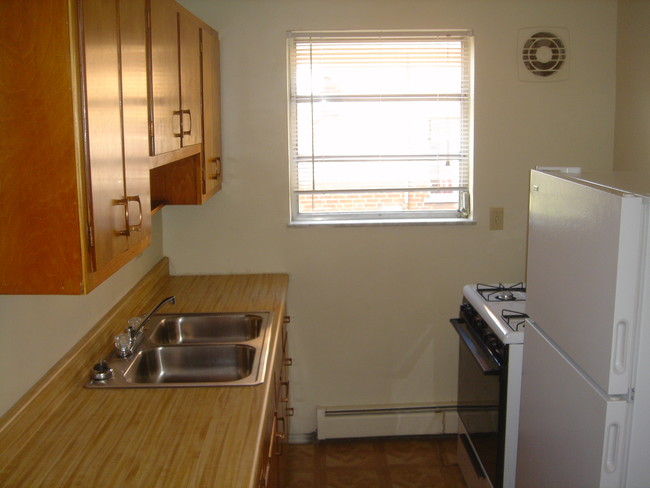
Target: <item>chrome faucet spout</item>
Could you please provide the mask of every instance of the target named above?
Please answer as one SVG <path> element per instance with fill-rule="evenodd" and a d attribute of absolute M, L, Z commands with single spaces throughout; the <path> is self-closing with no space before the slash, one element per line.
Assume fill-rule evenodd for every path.
<path fill-rule="evenodd" d="M 156 305 L 144 318 L 138 317 L 130 320 L 135 320 L 134 325 L 130 325 L 127 329 L 128 335 L 132 346 L 135 344 L 136 340 L 140 335 L 145 325 L 151 318 L 155 314 L 157 310 L 167 303 L 175 304 L 175 296 L 169 296 Z"/>
<path fill-rule="evenodd" d="M 139 324 L 135 330 L 135 336 L 137 336 L 142 330 L 144 326 L 158 310 L 166 303 L 175 304 L 175 296 L 170 296 L 164 299 L 151 310 Z"/>
<path fill-rule="evenodd" d="M 140 316 L 129 319 L 129 326 L 126 328 L 125 333 L 120 334 L 115 337 L 115 347 L 118 356 L 124 358 L 132 354 L 142 334 L 145 325 L 157 311 L 160 308 L 166 303 L 175 304 L 175 296 L 169 296 L 156 305 L 146 316 Z"/>

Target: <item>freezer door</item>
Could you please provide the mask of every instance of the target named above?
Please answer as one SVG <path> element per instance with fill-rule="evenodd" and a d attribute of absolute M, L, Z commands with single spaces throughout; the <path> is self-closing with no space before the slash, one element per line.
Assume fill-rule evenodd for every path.
<path fill-rule="evenodd" d="M 640 264 L 643 251 L 641 243 L 644 219 L 643 198 L 612 190 L 598 188 L 562 177 L 534 171 L 531 178 L 527 275 L 527 313 L 581 368 L 609 394 L 627 394 L 631 381 L 631 365 L 634 361 L 632 344 L 635 333 Z"/>
<path fill-rule="evenodd" d="M 532 324 L 528 323 L 526 327 L 523 369 L 516 483 L 516 488 L 617 488 L 622 486 L 625 462 L 625 429 L 628 407 L 626 401 L 612 401 L 597 390 L 576 370 Z"/>

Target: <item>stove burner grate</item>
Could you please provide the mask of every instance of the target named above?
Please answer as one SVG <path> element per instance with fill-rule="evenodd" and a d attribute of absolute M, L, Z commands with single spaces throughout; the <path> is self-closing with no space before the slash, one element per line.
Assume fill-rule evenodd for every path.
<path fill-rule="evenodd" d="M 522 282 L 511 285 L 504 285 L 500 283 L 495 285 L 484 284 L 478 283 L 476 286 L 477 292 L 488 302 L 493 301 L 497 302 L 508 301 L 522 301 L 526 299 L 520 295 L 526 292 L 526 288 Z"/>
<path fill-rule="evenodd" d="M 525 326 L 525 320 L 529 316 L 525 313 L 519 312 L 511 310 L 505 309 L 501 312 L 502 318 L 511 329 L 516 332 L 520 330 L 518 329 Z"/>

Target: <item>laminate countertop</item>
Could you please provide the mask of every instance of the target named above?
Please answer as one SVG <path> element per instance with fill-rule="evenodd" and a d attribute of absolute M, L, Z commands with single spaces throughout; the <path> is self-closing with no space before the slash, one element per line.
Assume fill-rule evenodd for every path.
<path fill-rule="evenodd" d="M 263 413 L 274 397 L 269 367 L 264 383 L 256 386 L 119 389 L 84 389 L 91 366 L 109 353 L 112 347 L 112 337 L 124 329 L 128 318 L 145 313 L 166 296 L 176 295 L 176 305 L 166 305 L 162 313 L 272 311 L 272 331 L 269 364 L 276 358 L 281 327 L 285 311 L 288 276 L 280 274 L 197 276 L 169 276 L 168 259 L 163 259 L 36 385 L 0 420 L 0 486 L 7 487 L 191 487 L 248 488 L 258 486 L 264 431 Z"/>

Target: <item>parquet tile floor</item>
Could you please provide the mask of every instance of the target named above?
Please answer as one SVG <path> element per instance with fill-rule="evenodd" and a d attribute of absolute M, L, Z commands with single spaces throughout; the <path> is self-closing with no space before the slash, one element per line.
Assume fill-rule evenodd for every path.
<path fill-rule="evenodd" d="M 456 461 L 456 436 L 419 436 L 413 437 L 366 439 L 327 440 L 312 444 L 289 444 L 287 462 L 287 482 L 284 488 L 466 488 L 465 484 Z"/>

